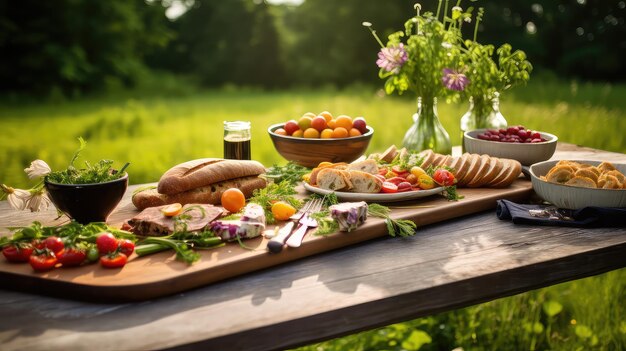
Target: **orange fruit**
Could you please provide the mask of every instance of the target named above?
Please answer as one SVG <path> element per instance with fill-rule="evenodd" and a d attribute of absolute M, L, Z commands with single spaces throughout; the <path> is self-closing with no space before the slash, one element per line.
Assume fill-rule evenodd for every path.
<path fill-rule="evenodd" d="M 333 117 L 331 113 L 327 111 L 323 111 L 318 115 L 324 117 L 327 123 L 331 120 L 333 119 Z"/>
<path fill-rule="evenodd" d="M 182 211 L 182 205 L 179 203 L 173 203 L 161 209 L 162 214 L 167 217 L 172 217 L 177 215 L 181 213 Z"/>
<path fill-rule="evenodd" d="M 332 136 L 333 130 L 328 128 L 321 131 L 320 138 L 324 139 L 331 138 L 332 138 Z"/>
<path fill-rule="evenodd" d="M 318 130 L 314 128 L 308 128 L 304 131 L 303 136 L 305 138 L 319 138 L 320 136 L 320 134 Z"/>
<path fill-rule="evenodd" d="M 275 134 L 286 136 L 287 134 L 286 130 L 282 128 L 279 128 L 275 130 L 274 133 L 277 133 Z"/>
<path fill-rule="evenodd" d="M 310 117 L 312 119 L 317 116 L 317 115 L 311 112 L 308 112 L 304 114 L 303 113 L 302 117 Z"/>
<path fill-rule="evenodd" d="M 349 134 L 348 130 L 342 127 L 337 127 L 333 130 L 332 135 L 332 137 L 335 138 L 344 138 L 349 136 Z"/>
<path fill-rule="evenodd" d="M 331 119 L 331 120 L 327 122 L 327 127 L 331 129 L 335 129 L 337 127 L 336 125 L 336 121 L 335 119 Z"/>
<path fill-rule="evenodd" d="M 275 219 L 281 221 L 287 220 L 297 211 L 294 207 L 287 203 L 282 201 L 276 201 L 271 207 L 271 211 Z"/>
<path fill-rule="evenodd" d="M 295 137 L 303 137 L 303 131 L 301 129 L 297 129 L 299 130 L 294 131 L 292 135 L 290 136 Z"/>
<path fill-rule="evenodd" d="M 363 134 L 359 131 L 359 130 L 355 128 L 351 128 L 349 131 L 349 136 L 353 137 L 355 136 L 359 136 Z"/>
<path fill-rule="evenodd" d="M 222 207 L 230 212 L 234 213 L 238 212 L 245 206 L 246 202 L 245 197 L 241 190 L 237 188 L 230 188 L 222 193 L 221 198 L 221 203 Z"/>
<path fill-rule="evenodd" d="M 350 130 L 353 126 L 352 118 L 348 116 L 344 115 L 342 115 L 336 118 L 336 124 L 335 122 L 336 127 L 342 127 L 346 129 L 346 130 Z"/>

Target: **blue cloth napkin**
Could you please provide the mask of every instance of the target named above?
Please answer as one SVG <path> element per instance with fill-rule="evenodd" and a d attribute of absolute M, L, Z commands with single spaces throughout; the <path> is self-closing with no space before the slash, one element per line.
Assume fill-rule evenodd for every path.
<path fill-rule="evenodd" d="M 507 200 L 497 200 L 496 214 L 499 219 L 504 220 L 511 220 L 516 224 L 545 225 L 560 226 L 583 227 L 626 227 L 626 208 L 587 207 L 577 210 L 556 209 L 554 206 L 544 205 L 518 204 Z M 531 215 L 531 212 L 536 212 L 536 216 Z"/>

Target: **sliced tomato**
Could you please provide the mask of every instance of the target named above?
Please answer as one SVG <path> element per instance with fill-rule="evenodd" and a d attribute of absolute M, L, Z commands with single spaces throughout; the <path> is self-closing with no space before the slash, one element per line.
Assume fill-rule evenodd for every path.
<path fill-rule="evenodd" d="M 392 167 L 392 171 L 398 175 L 400 177 L 404 177 L 404 178 L 411 172 L 408 170 L 404 169 L 400 166 L 399 165 L 395 165 Z"/>
<path fill-rule="evenodd" d="M 162 214 L 167 217 L 172 217 L 177 215 L 181 213 L 183 207 L 181 203 L 175 203 L 168 205 L 161 209 Z"/>
<path fill-rule="evenodd" d="M 32 268 L 37 271 L 47 271 L 52 269 L 56 265 L 58 261 L 54 253 L 49 249 L 45 249 L 35 253 L 29 257 L 29 262 Z"/>
<path fill-rule="evenodd" d="M 10 245 L 6 246 L 2 249 L 2 253 L 9 262 L 28 262 L 30 257 L 34 251 L 34 247 L 30 244 L 17 244 L 15 245 Z"/>
<path fill-rule="evenodd" d="M 115 253 L 110 254 L 100 257 L 100 262 L 103 267 L 110 268 L 120 268 L 124 266 L 127 262 L 127 256 L 124 254 L 119 252 L 115 252 Z"/>
<path fill-rule="evenodd" d="M 445 169 L 441 168 L 440 168 L 435 171 L 433 175 L 433 179 L 437 184 L 447 186 L 451 186 L 455 184 L 456 180 L 453 174 L 449 171 Z"/>
<path fill-rule="evenodd" d="M 87 256 L 85 251 L 81 249 L 72 247 L 67 247 L 56 254 L 58 262 L 65 266 L 77 266 L 81 264 L 85 261 Z"/>
<path fill-rule="evenodd" d="M 399 192 L 403 192 L 412 190 L 412 186 L 409 182 L 403 181 L 405 182 L 402 182 L 397 185 L 398 191 Z"/>
<path fill-rule="evenodd" d="M 378 174 L 383 176 L 383 177 L 387 174 L 388 170 L 386 167 L 381 167 L 380 169 L 379 167 Z"/>
<path fill-rule="evenodd" d="M 384 182 L 382 186 L 382 192 L 387 193 L 394 193 L 398 192 L 398 186 L 390 182 Z"/>
<path fill-rule="evenodd" d="M 390 178 L 385 181 L 395 184 L 396 185 L 397 185 L 403 182 L 406 182 L 406 178 L 401 177 L 399 176 L 395 176 L 397 177 Z"/>

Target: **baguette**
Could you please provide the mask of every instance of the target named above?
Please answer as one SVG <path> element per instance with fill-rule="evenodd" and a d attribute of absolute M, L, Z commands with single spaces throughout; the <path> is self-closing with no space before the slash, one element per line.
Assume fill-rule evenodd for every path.
<path fill-rule="evenodd" d="M 207 186 L 224 181 L 234 179 L 251 176 L 257 176 L 265 172 L 264 166 L 257 161 L 233 160 L 213 158 L 204 158 L 190 161 L 177 165 L 165 172 L 159 181 L 158 186 L 158 193 L 169 195 L 177 194 L 198 188 Z"/>
<path fill-rule="evenodd" d="M 331 168 L 325 168 L 320 170 L 317 176 L 317 184 L 320 188 L 335 191 L 349 191 L 352 187 L 350 179 L 350 173 L 347 171 Z"/>
<path fill-rule="evenodd" d="M 350 181 L 352 185 L 352 189 L 350 191 L 354 192 L 363 193 L 378 193 L 381 191 L 383 182 L 382 180 L 372 174 L 363 171 L 355 170 L 350 170 Z"/>
<path fill-rule="evenodd" d="M 355 170 L 361 171 L 372 174 L 378 174 L 378 168 L 377 163 L 374 159 L 369 159 L 367 160 L 355 163 L 349 164 L 346 169 L 350 171 Z"/>
<path fill-rule="evenodd" d="M 512 184 L 519 176 L 521 172 L 522 168 L 521 163 L 515 160 L 509 159 L 503 159 L 507 161 L 509 167 L 508 167 L 507 171 L 503 173 L 502 179 L 497 182 L 494 181 L 488 186 L 498 188 L 506 187 Z"/>
<path fill-rule="evenodd" d="M 158 206 L 175 203 L 188 204 L 192 203 L 213 204 L 220 204 L 222 192 L 230 188 L 237 188 L 242 191 L 246 198 L 251 197 L 254 190 L 266 187 L 266 180 L 257 176 L 249 176 L 223 181 L 175 194 L 163 194 L 158 192 L 157 189 L 150 189 L 138 192 L 132 196 L 132 202 L 138 210 L 142 210 L 148 207 Z"/>

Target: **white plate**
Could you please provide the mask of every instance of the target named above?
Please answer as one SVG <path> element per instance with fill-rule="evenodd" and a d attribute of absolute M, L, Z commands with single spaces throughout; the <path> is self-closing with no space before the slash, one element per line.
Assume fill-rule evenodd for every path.
<path fill-rule="evenodd" d="M 309 185 L 307 182 L 303 182 L 305 189 L 311 192 L 322 195 L 330 194 L 334 192 L 338 198 L 343 201 L 357 201 L 380 202 L 393 202 L 410 200 L 429 196 L 439 194 L 443 191 L 443 187 L 439 187 L 428 190 L 409 191 L 396 193 L 364 193 L 342 192 L 338 192 Z"/>

